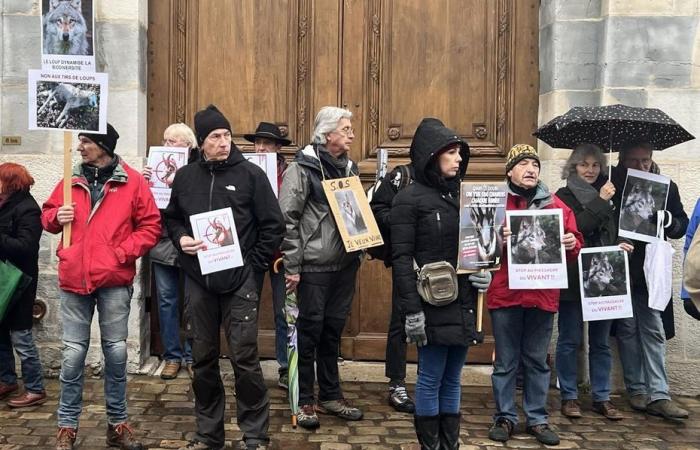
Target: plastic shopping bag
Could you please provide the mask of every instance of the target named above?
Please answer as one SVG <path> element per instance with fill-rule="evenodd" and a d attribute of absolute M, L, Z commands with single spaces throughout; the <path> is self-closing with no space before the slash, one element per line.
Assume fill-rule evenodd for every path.
<path fill-rule="evenodd" d="M 657 241 L 646 246 L 646 254 L 643 268 L 645 275 L 648 292 L 648 307 L 660 311 L 664 311 L 672 296 L 672 281 L 673 277 L 672 268 L 672 258 L 674 250 L 669 242 L 665 241 L 664 228 L 664 222 L 665 211 L 657 211 Z"/>

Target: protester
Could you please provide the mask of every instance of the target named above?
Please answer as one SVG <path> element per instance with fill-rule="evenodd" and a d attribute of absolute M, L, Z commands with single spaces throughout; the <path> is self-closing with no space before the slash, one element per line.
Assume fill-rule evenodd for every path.
<path fill-rule="evenodd" d="M 126 375 L 128 322 L 136 260 L 154 246 L 160 234 L 159 214 L 154 199 L 144 178 L 114 153 L 119 135 L 112 125 L 107 124 L 106 134 L 80 132 L 77 149 L 83 161 L 74 167 L 71 183 L 72 204 L 64 204 L 62 180 L 42 207 L 42 225 L 46 231 L 57 234 L 69 223 L 72 233 L 69 247 L 59 246 L 57 251 L 63 333 L 63 357 L 60 376 L 60 398 L 58 410 L 58 430 L 56 446 L 58 450 L 72 449 L 75 441 L 82 404 L 85 359 L 90 343 L 92 317 L 97 306 L 102 347 L 105 363 L 104 377 L 106 410 L 108 418 L 107 445 L 130 450 L 139 450 L 144 447 L 133 438 L 133 430 L 127 422 L 126 395 Z"/>
<path fill-rule="evenodd" d="M 185 273 L 185 326 L 193 338 L 192 348 L 194 377 L 193 382 L 197 431 L 192 441 L 184 449 L 222 449 L 225 443 L 224 415 L 225 411 L 225 394 L 219 367 L 220 330 L 222 326 L 229 345 L 231 363 L 235 374 L 236 408 L 238 426 L 243 432 L 243 445 L 249 450 L 266 448 L 268 442 L 269 400 L 259 361 L 257 341 L 259 297 L 263 274 L 267 270 L 274 251 L 278 248 L 283 231 L 282 217 L 276 198 L 264 172 L 254 164 L 246 160 L 232 141 L 232 128 L 226 117 L 213 104 L 195 114 L 194 125 L 202 159 L 179 170 L 173 184 L 170 202 L 164 213 L 170 238 L 179 252 L 179 262 Z M 189 219 L 191 215 L 231 207 L 244 266 L 203 275 L 196 252 L 206 248 L 205 242 L 194 238 Z"/>
<path fill-rule="evenodd" d="M 389 380 L 389 388 L 388 403 L 398 412 L 414 414 L 415 404 L 407 392 L 405 382 L 406 374 L 406 361 L 407 347 L 405 329 L 405 316 L 402 312 L 396 284 L 393 278 L 394 273 L 392 270 L 392 303 L 389 326 L 387 336 L 385 356 L 385 375 Z M 391 232 L 390 214 L 392 203 L 398 191 L 409 185 L 415 177 L 413 166 L 410 164 L 396 167 L 376 183 L 371 199 L 370 205 L 385 244 L 380 248 L 373 248 L 367 251 L 376 258 L 383 260 L 386 267 L 391 267 Z M 437 124 L 443 125 L 438 119 L 424 119 L 424 121 L 433 121 Z"/>
<path fill-rule="evenodd" d="M 32 333 L 33 320 L 32 314 L 37 288 L 39 243 L 42 231 L 41 220 L 41 210 L 29 190 L 35 181 L 24 166 L 9 162 L 0 165 L 0 261 L 11 263 L 31 279 L 30 283 L 5 312 L 4 318 L 0 321 L 0 400 L 19 390 L 15 368 L 14 350 L 20 358 L 24 392 L 20 395 L 10 399 L 7 404 L 13 408 L 27 407 L 43 404 L 47 399 L 44 387 L 41 363 Z"/>
<path fill-rule="evenodd" d="M 165 363 L 160 375 L 162 379 L 168 380 L 176 378 L 184 360 L 189 377 L 193 378 L 191 346 L 191 338 L 187 338 L 181 343 L 180 334 L 179 291 L 180 271 L 177 261 L 177 251 L 168 236 L 163 216 L 163 210 L 161 210 L 161 218 L 162 222 L 160 239 L 156 245 L 149 253 L 155 282 L 158 301 L 160 325 L 160 335 L 163 348 L 162 358 Z M 189 152 L 188 157 L 188 163 L 196 162 L 199 153 L 195 136 L 191 129 L 183 123 L 175 123 L 167 127 L 163 136 L 163 146 L 187 148 Z M 143 172 L 144 178 L 150 181 L 154 169 L 145 165 Z"/>
<path fill-rule="evenodd" d="M 617 320 L 615 331 L 624 375 L 625 386 L 633 409 L 669 419 L 688 418 L 688 412 L 677 405 L 670 398 L 665 362 L 665 332 L 660 312 L 649 307 L 646 279 L 643 267 L 645 256 L 646 242 L 624 239 L 635 248 L 630 257 L 629 266 L 633 311 L 633 317 Z M 653 165 L 653 148 L 645 142 L 635 142 L 627 145 L 620 150 L 618 166 L 613 168 L 611 178 L 617 191 L 612 201 L 619 210 L 628 169 L 635 169 L 650 173 Z M 666 236 L 673 239 L 678 239 L 684 236 L 689 220 L 683 208 L 676 183 L 671 181 L 669 187 L 665 210 L 670 214 L 671 219 L 665 229 Z M 647 219 L 656 225 L 656 215 Z"/>
<path fill-rule="evenodd" d="M 350 310 L 355 290 L 356 275 L 360 264 L 361 252 L 346 252 L 321 183 L 325 180 L 356 176 L 359 167 L 347 156 L 355 134 L 351 122 L 352 113 L 345 109 L 329 106 L 321 108 L 315 119 L 312 143 L 300 150 L 285 172 L 280 194 L 280 204 L 286 221 L 286 232 L 282 245 L 287 291 L 298 290 L 299 314 L 297 321 L 299 386 L 299 403 L 298 424 L 307 429 L 317 428 L 320 424 L 316 411 L 337 416 L 347 420 L 359 420 L 364 416 L 360 409 L 351 405 L 344 397 L 341 389 L 337 363 L 341 334 Z M 314 381 L 317 377 L 319 386 L 319 404 L 314 406 Z"/>
<path fill-rule="evenodd" d="M 689 251 L 698 227 L 700 224 L 700 198 L 696 203 L 692 214 L 690 220 L 686 233 L 686 237 L 684 247 L 684 254 L 686 255 L 685 274 L 685 281 L 682 285 L 680 297 L 683 301 L 684 309 L 686 313 L 695 319 L 700 321 L 700 312 L 692 298 L 693 296 L 697 297 L 694 291 L 692 296 L 685 284 L 691 286 L 689 290 L 693 291 L 694 282 L 700 275 L 692 269 L 695 263 L 692 261 L 687 263 Z"/>
<path fill-rule="evenodd" d="M 272 293 L 275 328 L 275 349 L 276 359 L 279 365 L 278 374 L 278 386 L 284 389 L 288 389 L 287 328 L 287 323 L 285 315 L 285 288 L 284 269 L 281 264 L 276 267 L 270 267 L 269 274 Z M 279 127 L 272 123 L 260 122 L 254 134 L 245 134 L 244 138 L 250 142 L 254 143 L 255 153 L 277 153 L 277 185 L 279 190 L 287 164 L 284 156 L 281 152 L 282 147 L 290 145 L 292 140 L 284 138 Z M 273 257 L 273 263 L 283 256 L 278 249 Z"/>
<path fill-rule="evenodd" d="M 599 147 L 592 144 L 581 144 L 573 150 L 562 170 L 562 179 L 566 180 L 566 186 L 559 189 L 555 195 L 574 212 L 578 229 L 583 236 L 585 248 L 615 245 L 617 241 L 616 211 L 611 202 L 616 187 L 607 178 L 607 160 Z M 556 350 L 556 368 L 560 386 L 561 402 L 561 411 L 564 416 L 579 419 L 582 415 L 578 399 L 578 350 L 582 341 L 583 329 L 578 260 L 571 260 L 567 262 L 568 288 L 561 290 L 558 320 L 558 338 Z M 589 369 L 593 410 L 611 420 L 621 420 L 623 416 L 610 400 L 610 375 L 612 360 L 608 339 L 613 320 L 588 321 L 588 349 Z"/>
<path fill-rule="evenodd" d="M 489 438 L 495 441 L 505 442 L 510 438 L 518 421 L 515 403 L 516 392 L 515 383 L 517 367 L 521 357 L 524 371 L 523 407 L 526 417 L 527 432 L 535 436 L 538 441 L 547 445 L 558 445 L 559 437 L 549 426 L 546 405 L 550 375 L 550 369 L 547 363 L 547 352 L 552 332 L 553 318 L 558 309 L 560 289 L 510 289 L 508 278 L 508 256 L 505 251 L 500 266 L 488 291 L 487 302 L 491 316 L 495 345 L 495 359 L 492 380 L 496 410 L 493 423 L 489 431 Z M 506 210 L 537 210 L 557 208 L 562 210 L 564 234 L 561 241 L 565 248 L 567 262 L 576 258 L 584 241 L 577 228 L 574 213 L 559 199 L 550 193 L 546 185 L 540 179 L 540 160 L 536 150 L 529 145 L 519 144 L 512 147 L 506 156 L 506 171 L 508 192 Z"/>
<path fill-rule="evenodd" d="M 491 280 L 490 271 L 457 276 L 455 300 L 448 304 L 437 306 L 421 298 L 417 288 L 414 264 L 421 268 L 427 264 L 444 261 L 456 268 L 458 251 L 460 210 L 459 203 L 460 183 L 466 172 L 469 158 L 469 146 L 452 131 L 437 120 L 428 118 L 423 120 L 417 129 L 410 148 L 411 162 L 415 170 L 415 182 L 396 194 L 391 211 L 392 266 L 401 309 L 405 314 L 405 329 L 407 340 L 418 345 L 418 372 L 414 421 L 418 439 L 422 449 L 459 449 L 461 374 L 469 345 L 477 344 L 481 337 L 477 335 L 475 320 L 477 289 L 486 290 Z"/>

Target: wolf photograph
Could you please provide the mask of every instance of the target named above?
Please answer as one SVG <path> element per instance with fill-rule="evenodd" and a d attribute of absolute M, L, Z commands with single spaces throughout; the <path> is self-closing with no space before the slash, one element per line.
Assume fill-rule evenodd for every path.
<path fill-rule="evenodd" d="M 60 83 L 40 81 L 36 83 L 36 127 L 41 128 L 51 128 L 73 130 L 98 131 L 101 96 L 100 84 L 74 83 Z"/>
<path fill-rule="evenodd" d="M 335 191 L 336 200 L 338 204 L 340 215 L 348 233 L 351 237 L 367 233 L 368 229 L 366 225 L 359 206 L 353 191 L 349 190 Z"/>
<path fill-rule="evenodd" d="M 88 56 L 93 55 L 92 24 L 93 0 L 42 0 L 42 41 L 43 55 L 77 55 Z"/>
<path fill-rule="evenodd" d="M 559 220 L 557 215 L 534 215 L 532 216 L 512 216 L 510 220 L 512 234 L 511 239 L 511 253 L 510 257 L 513 264 L 562 264 L 561 237 Z"/>
<path fill-rule="evenodd" d="M 594 253 L 586 253 L 581 255 L 581 268 L 583 296 L 587 298 L 614 296 L 623 295 L 627 294 L 627 285 L 625 265 L 625 254 L 621 251 L 609 251 Z"/>
<path fill-rule="evenodd" d="M 638 177 L 628 174 L 622 197 L 620 212 L 619 226 L 621 231 L 634 233 L 652 237 L 656 237 L 656 217 L 658 211 L 665 209 L 666 200 L 669 186 L 668 183 Z"/>

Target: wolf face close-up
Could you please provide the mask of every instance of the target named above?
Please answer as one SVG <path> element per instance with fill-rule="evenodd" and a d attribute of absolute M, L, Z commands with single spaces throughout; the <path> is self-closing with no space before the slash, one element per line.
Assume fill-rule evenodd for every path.
<path fill-rule="evenodd" d="M 546 243 L 544 231 L 537 217 L 523 217 L 518 234 L 514 235 L 515 239 L 512 249 L 513 262 L 519 264 L 540 264 L 540 251 L 544 249 Z"/>
<path fill-rule="evenodd" d="M 81 9 L 81 0 L 49 0 L 49 11 L 44 15 L 43 22 L 43 50 L 45 54 L 76 55 L 89 55 L 89 45 L 87 37 L 88 30 L 85 19 L 82 14 Z"/>
<path fill-rule="evenodd" d="M 629 194 L 622 205 L 622 214 L 620 220 L 621 224 L 621 228 L 631 231 L 637 231 L 644 226 L 649 224 L 649 219 L 654 216 L 655 206 L 655 201 L 652 195 L 652 185 L 647 183 L 642 184 L 640 183 L 633 186 Z"/>
<path fill-rule="evenodd" d="M 496 208 L 471 207 L 469 211 L 471 219 L 477 231 L 478 262 L 488 262 L 496 259 L 496 252 L 499 243 L 498 234 L 498 229 L 495 223 Z"/>
<path fill-rule="evenodd" d="M 591 260 L 591 263 L 587 273 L 587 276 L 584 280 L 584 288 L 588 297 L 602 296 L 610 283 L 612 282 L 614 270 L 607 255 L 594 255 Z"/>

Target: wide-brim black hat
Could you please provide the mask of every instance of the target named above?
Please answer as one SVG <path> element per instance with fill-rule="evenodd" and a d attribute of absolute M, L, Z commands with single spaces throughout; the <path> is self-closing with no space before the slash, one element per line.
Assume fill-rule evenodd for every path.
<path fill-rule="evenodd" d="M 254 134 L 244 134 L 243 138 L 250 142 L 254 143 L 256 138 L 265 138 L 277 141 L 279 143 L 284 146 L 287 146 L 291 144 L 291 140 L 287 139 L 282 136 L 280 128 L 276 125 L 271 123 L 265 122 L 260 122 Z"/>

